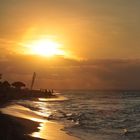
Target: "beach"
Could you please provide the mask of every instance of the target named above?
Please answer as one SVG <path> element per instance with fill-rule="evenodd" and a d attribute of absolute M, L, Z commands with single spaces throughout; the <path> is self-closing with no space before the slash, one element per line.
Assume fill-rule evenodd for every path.
<path fill-rule="evenodd" d="M 22 119 L 10 116 L 3 114 L 0 113 L 0 139 L 3 140 L 38 140 L 40 139 L 30 137 L 30 136 L 24 134 L 27 134 L 37 130 L 38 123 L 32 122 L 25 119 Z"/>
<path fill-rule="evenodd" d="M 53 100 L 53 98 L 57 98 L 56 96 L 49 92 L 36 90 L 32 91 L 28 90 L 18 90 L 10 88 L 7 89 L 1 89 L 0 95 L 0 140 L 38 140 L 42 139 L 49 140 L 61 139 L 66 140 L 78 140 L 78 138 L 73 137 L 67 134 L 63 131 L 61 130 L 65 127 L 64 126 L 56 122 L 48 121 L 48 118 L 41 115 L 29 108 L 24 105 L 20 105 L 14 102 L 17 102 L 21 100 L 25 102 L 29 100 L 29 102 L 38 100 L 39 98 L 44 97 L 45 100 Z"/>
<path fill-rule="evenodd" d="M 0 117 L 1 117 L 0 122 L 1 129 L 0 134 L 0 140 L 37 140 L 41 139 L 48 140 L 111 140 L 140 140 L 140 119 L 139 121 L 140 114 L 140 108 L 139 110 L 140 102 L 140 91 L 116 91 L 118 90 L 110 91 L 106 91 L 82 90 L 69 90 L 61 92 L 58 97 L 50 98 L 45 98 L 21 99 L 9 101 L 1 107 L 0 112 L 1 112 Z"/>
<path fill-rule="evenodd" d="M 80 140 L 67 134 L 63 131 L 61 130 L 65 127 L 64 126 L 56 122 L 49 121 L 45 118 L 41 116 L 36 114 L 32 111 L 24 106 L 10 104 L 0 109 L 1 113 L 0 114 L 0 139 L 3 140 L 39 140 L 43 139 L 48 140 L 54 140 L 58 139 L 69 140 Z"/>

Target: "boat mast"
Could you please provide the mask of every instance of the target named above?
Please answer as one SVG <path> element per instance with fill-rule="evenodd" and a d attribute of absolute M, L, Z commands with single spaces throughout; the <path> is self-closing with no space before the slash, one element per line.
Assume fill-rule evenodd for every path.
<path fill-rule="evenodd" d="M 34 71 L 31 84 L 31 90 L 32 90 L 35 82 L 36 74 Z"/>

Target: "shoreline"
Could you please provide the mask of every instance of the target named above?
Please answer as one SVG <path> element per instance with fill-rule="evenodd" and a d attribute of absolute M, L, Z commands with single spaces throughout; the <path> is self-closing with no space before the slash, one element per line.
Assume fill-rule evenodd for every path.
<path fill-rule="evenodd" d="M 10 106 L 10 100 L 9 102 L 5 102 L 0 108 L 1 109 L 0 114 L 0 135 L 1 140 L 44 140 L 42 139 L 51 140 L 61 139 L 66 140 L 80 140 L 80 139 L 74 136 L 69 135 L 65 130 L 64 132 L 64 126 L 60 123 L 46 120 L 45 122 L 34 121 L 29 119 L 25 117 L 23 118 L 15 115 L 14 110 L 12 110 L 12 112 L 14 115 L 6 113 L 3 113 L 2 110 L 3 109 L 7 108 L 13 105 L 12 103 Z M 32 134 L 34 133 L 39 134 L 38 137 L 31 137 L 33 136 Z M 26 113 L 31 113 L 32 115 L 32 112 L 28 112 Z M 15 112 L 17 111 L 16 109 Z"/>
<path fill-rule="evenodd" d="M 68 131 L 64 131 L 64 125 L 55 121 L 47 121 L 43 123 L 40 123 L 40 132 L 36 132 L 31 135 L 37 137 L 47 140 L 56 140 L 56 138 L 59 140 L 80 140 L 79 138 L 71 135 L 66 132 Z M 47 132 L 47 136 L 46 134 Z"/>
<path fill-rule="evenodd" d="M 42 139 L 30 137 L 31 136 L 29 136 L 25 134 L 30 133 L 34 131 L 37 131 L 37 128 L 38 124 L 34 122 L 32 122 L 28 120 L 15 117 L 4 114 L 3 114 L 0 112 L 0 139 L 3 140 L 42 140 Z M 30 125 L 30 127 L 28 126 L 27 128 L 27 125 Z"/>

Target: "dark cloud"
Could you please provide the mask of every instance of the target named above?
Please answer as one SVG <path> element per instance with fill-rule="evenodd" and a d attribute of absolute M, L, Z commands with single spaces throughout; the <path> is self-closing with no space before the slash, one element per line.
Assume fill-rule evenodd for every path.
<path fill-rule="evenodd" d="M 37 80 L 36 87 L 41 87 L 64 88 L 74 88 L 81 89 L 79 88 L 90 89 L 139 89 L 140 77 L 139 73 L 140 69 L 140 60 L 138 59 L 110 59 L 86 60 L 78 61 L 69 59 L 65 59 L 61 57 L 58 57 L 51 60 L 49 59 L 44 58 L 40 58 L 36 56 L 7 56 L 7 59 L 3 60 L 0 61 L 0 73 L 3 73 L 3 78 L 12 81 L 16 80 L 20 80 L 24 81 L 29 85 L 31 80 L 32 74 L 35 71 L 37 74 Z"/>

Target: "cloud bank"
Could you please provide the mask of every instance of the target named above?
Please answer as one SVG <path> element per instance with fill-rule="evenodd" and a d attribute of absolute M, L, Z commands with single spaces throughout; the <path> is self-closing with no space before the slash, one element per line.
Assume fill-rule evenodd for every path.
<path fill-rule="evenodd" d="M 4 57 L 6 58 L 0 59 L 0 71 L 3 75 L 3 80 L 7 80 L 14 81 L 19 80 L 24 81 L 29 87 L 31 82 L 32 74 L 34 71 L 37 73 L 36 88 L 42 88 L 69 89 L 139 89 L 140 77 L 140 60 L 138 59 L 108 59 L 84 60 L 80 61 L 62 58 L 61 57 L 57 57 L 52 59 L 40 58 L 36 56 L 10 56 L 12 55 Z"/>

